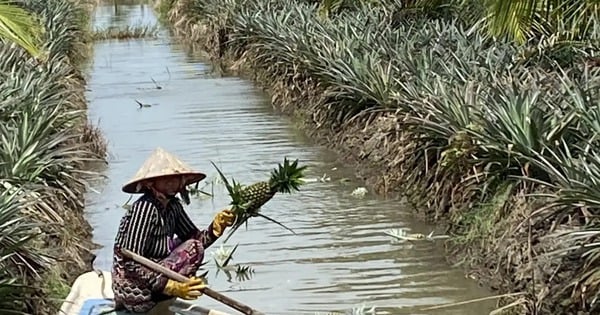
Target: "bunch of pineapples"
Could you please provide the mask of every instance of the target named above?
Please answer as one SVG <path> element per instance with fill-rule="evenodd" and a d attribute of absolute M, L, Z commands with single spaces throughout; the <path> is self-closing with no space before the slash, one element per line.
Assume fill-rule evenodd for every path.
<path fill-rule="evenodd" d="M 229 194 L 231 198 L 231 210 L 236 214 L 236 220 L 224 242 L 226 242 L 231 236 L 241 225 L 246 224 L 249 218 L 254 217 L 262 217 L 279 225 L 294 233 L 294 231 L 277 221 L 259 212 L 261 207 L 271 199 L 277 193 L 291 193 L 299 190 L 299 186 L 303 184 L 304 173 L 306 166 L 298 167 L 298 159 L 291 163 L 286 157 L 283 163 L 271 171 L 271 175 L 268 181 L 261 181 L 248 186 L 244 186 L 232 180 L 231 184 L 215 164 L 211 162 L 216 169 L 227 188 Z"/>

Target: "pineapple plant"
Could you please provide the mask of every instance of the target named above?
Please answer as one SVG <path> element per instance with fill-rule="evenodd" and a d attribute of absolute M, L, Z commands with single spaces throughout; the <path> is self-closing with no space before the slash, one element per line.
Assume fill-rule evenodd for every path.
<path fill-rule="evenodd" d="M 231 201 L 231 210 L 236 214 L 236 220 L 224 242 L 226 242 L 231 236 L 241 225 L 246 224 L 251 217 L 261 217 L 266 219 L 279 225 L 293 233 L 295 232 L 277 221 L 259 212 L 261 207 L 274 197 L 275 193 L 291 193 L 298 190 L 303 183 L 304 172 L 307 166 L 298 166 L 298 159 L 291 163 L 286 157 L 283 163 L 271 171 L 271 175 L 268 180 L 255 183 L 245 187 L 233 179 L 231 184 L 215 164 L 211 162 L 218 172 L 228 191 Z"/>

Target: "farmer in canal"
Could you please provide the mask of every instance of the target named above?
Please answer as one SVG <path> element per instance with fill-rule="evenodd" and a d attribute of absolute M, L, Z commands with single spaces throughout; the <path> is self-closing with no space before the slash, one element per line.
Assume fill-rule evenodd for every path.
<path fill-rule="evenodd" d="M 205 285 L 202 279 L 194 277 L 204 259 L 204 250 L 213 244 L 222 234 L 225 228 L 232 225 L 235 219 L 234 214 L 228 210 L 220 211 L 205 230 L 198 229 L 184 211 L 182 204 L 176 195 L 187 196 L 186 186 L 203 180 L 207 175 L 193 170 L 175 156 L 159 147 L 144 163 L 132 179 L 121 188 L 125 193 L 142 194 L 122 218 L 115 241 L 112 274 L 112 279 L 116 308 L 139 313 L 148 312 L 159 302 L 176 297 L 189 300 L 198 298 Z M 123 256 L 120 249 L 126 249 L 152 260 L 174 271 L 191 278 L 191 282 L 183 283 L 173 280 Z"/>

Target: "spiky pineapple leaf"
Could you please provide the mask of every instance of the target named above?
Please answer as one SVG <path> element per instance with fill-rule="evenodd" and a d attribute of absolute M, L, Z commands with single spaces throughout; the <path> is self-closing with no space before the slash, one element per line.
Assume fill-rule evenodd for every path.
<path fill-rule="evenodd" d="M 237 209 L 237 208 L 241 209 L 242 212 L 247 206 L 241 204 L 243 200 L 242 195 L 243 185 L 235 181 L 235 179 L 232 179 L 233 184 L 232 188 L 232 192 L 229 193 L 231 200 L 230 204 L 235 208 Z"/>
<path fill-rule="evenodd" d="M 239 222 L 236 222 L 231 228 L 228 234 L 224 240 L 223 242 L 226 243 L 240 226 L 241 227 L 245 223 L 247 229 L 247 222 L 249 218 L 250 217 L 244 217 L 246 218 L 242 218 Z"/>
<path fill-rule="evenodd" d="M 263 214 L 259 213 L 257 213 L 256 216 L 258 216 L 268 220 L 279 225 L 287 230 L 291 232 L 295 235 L 297 234 L 290 228 L 286 226 L 280 222 L 273 219 Z"/>
<path fill-rule="evenodd" d="M 270 184 L 271 188 L 278 192 L 283 193 L 290 193 L 293 191 L 298 191 L 300 186 L 305 183 L 301 180 L 304 176 L 304 172 L 307 167 L 306 165 L 298 167 L 299 160 L 297 159 L 290 164 L 290 160 L 284 157 L 284 162 L 279 164 L 278 167 L 271 172 L 271 177 Z"/>
<path fill-rule="evenodd" d="M 243 186 L 235 181 L 232 177 L 232 182 L 231 184 L 222 172 L 216 165 L 216 164 L 211 161 L 211 163 L 217 171 L 221 179 L 225 185 L 229 195 L 232 200 L 230 204 L 235 207 L 231 208 L 242 208 L 238 205 L 240 205 L 242 199 L 241 197 L 241 193 Z M 232 209 L 234 212 L 238 209 Z"/>
<path fill-rule="evenodd" d="M 233 256 L 233 255 L 237 249 L 239 245 L 240 244 L 236 244 L 223 263 L 223 267 L 227 266 L 230 261 L 232 260 Z"/>
<path fill-rule="evenodd" d="M 240 222 L 234 223 L 224 241 L 224 243 L 226 243 L 236 230 L 243 225 L 245 225 L 247 230 L 248 226 L 248 220 L 252 217 L 261 217 L 278 225 L 291 232 L 295 235 L 296 235 L 295 231 L 280 222 L 261 213 L 256 212 L 258 213 L 253 213 L 252 215 L 244 214 L 242 218 L 239 220 L 235 220 Z"/>

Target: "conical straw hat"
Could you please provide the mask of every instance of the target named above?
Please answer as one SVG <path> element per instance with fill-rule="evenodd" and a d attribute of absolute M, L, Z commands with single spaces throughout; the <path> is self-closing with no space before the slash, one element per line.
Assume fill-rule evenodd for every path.
<path fill-rule="evenodd" d="M 139 183 L 144 180 L 161 178 L 160 177 L 177 175 L 178 176 L 185 175 L 188 179 L 185 185 L 189 185 L 201 181 L 207 176 L 200 172 L 196 172 L 174 155 L 159 147 L 147 159 L 131 180 L 122 187 L 122 191 L 128 193 L 140 193 Z"/>

